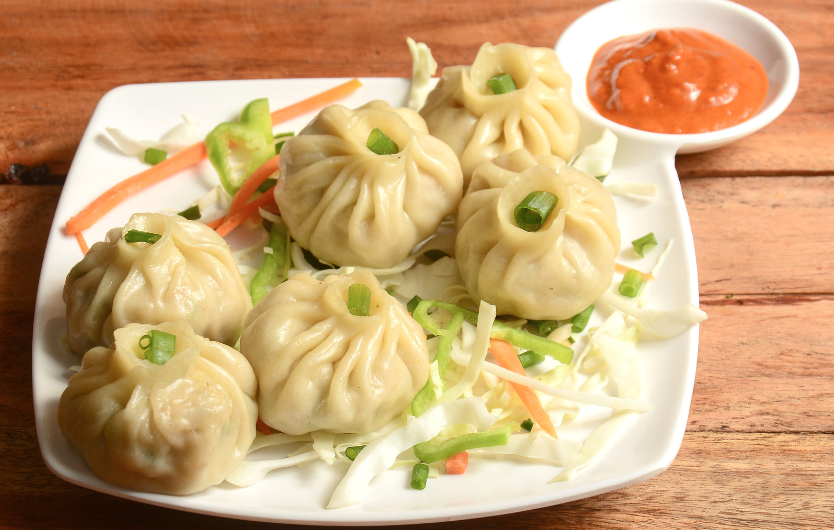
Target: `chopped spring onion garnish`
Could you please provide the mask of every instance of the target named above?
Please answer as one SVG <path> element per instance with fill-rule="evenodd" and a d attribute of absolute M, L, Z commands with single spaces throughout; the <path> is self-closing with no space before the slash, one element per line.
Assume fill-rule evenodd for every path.
<path fill-rule="evenodd" d="M 532 431 L 534 424 L 533 419 L 529 418 L 525 420 L 520 424 L 522 428 L 529 432 Z"/>
<path fill-rule="evenodd" d="M 438 372 L 441 383 L 446 372 L 451 355 L 452 347 L 454 339 L 458 334 L 462 326 L 464 315 L 460 312 L 455 312 L 452 317 L 446 329 L 447 334 L 441 336 L 438 345 L 434 360 L 437 362 Z M 428 408 L 436 399 L 436 395 L 433 388 L 431 378 L 412 400 L 412 414 L 416 417 L 424 413 Z"/>
<path fill-rule="evenodd" d="M 358 446 L 348 447 L 345 452 L 345 455 L 349 460 L 354 461 L 359 454 L 365 447 L 363 444 L 362 446 Z"/>
<path fill-rule="evenodd" d="M 413 313 L 414 309 L 415 310 L 419 303 L 423 301 L 423 299 L 416 295 L 407 303 L 407 309 L 409 313 Z"/>
<path fill-rule="evenodd" d="M 571 321 L 572 325 L 571 331 L 574 333 L 581 333 L 586 327 L 595 307 L 593 303 L 584 310 L 573 317 Z"/>
<path fill-rule="evenodd" d="M 427 482 L 428 477 L 429 469 L 427 465 L 423 463 L 417 463 L 413 468 L 412 472 L 411 487 L 414 489 L 420 490 L 425 489 Z"/>
<path fill-rule="evenodd" d="M 446 459 L 461 452 L 480 448 L 506 445 L 509 441 L 512 431 L 513 424 L 509 423 L 502 428 L 476 433 L 465 434 L 448 440 L 437 446 L 432 446 L 430 442 L 422 442 L 414 446 L 414 453 L 417 458 L 428 464 Z"/>
<path fill-rule="evenodd" d="M 527 368 L 543 362 L 546 357 L 535 352 L 529 350 L 518 355 L 520 361 L 523 368 Z"/>
<path fill-rule="evenodd" d="M 168 153 L 164 150 L 153 148 L 148 148 L 144 154 L 144 161 L 151 165 L 155 165 L 167 159 Z"/>
<path fill-rule="evenodd" d="M 644 252 L 649 249 L 652 248 L 658 244 L 657 240 L 653 232 L 652 232 L 631 242 L 636 253 L 642 257 L 644 257 Z"/>
<path fill-rule="evenodd" d="M 392 139 L 383 133 L 380 129 L 376 128 L 370 134 L 367 142 L 367 146 L 370 150 L 379 155 L 387 155 L 399 153 L 399 147 Z"/>
<path fill-rule="evenodd" d="M 255 306 L 268 294 L 268 288 L 284 281 L 287 277 L 291 261 L 290 254 L 290 237 L 288 229 L 282 219 L 280 218 L 271 224 L 269 231 L 269 248 L 272 252 L 265 252 L 263 262 L 250 283 L 250 296 Z"/>
<path fill-rule="evenodd" d="M 145 358 L 154 364 L 163 365 L 172 358 L 175 352 L 175 344 L 176 336 L 159 330 L 151 330 L 147 334 L 142 336 L 139 341 L 139 346 L 145 353 Z"/>
<path fill-rule="evenodd" d="M 487 83 L 493 91 L 495 95 L 499 95 L 517 90 L 517 86 L 513 78 L 508 74 L 499 74 L 487 80 Z"/>
<path fill-rule="evenodd" d="M 280 155 L 283 146 L 286 141 L 286 139 L 278 141 L 275 145 L 275 153 Z M 275 139 L 290 137 L 294 136 L 294 132 L 286 132 L 284 133 L 279 133 L 274 136 Z"/>
<path fill-rule="evenodd" d="M 642 273 L 636 270 L 632 269 L 626 272 L 619 287 L 619 293 L 624 296 L 632 298 L 636 297 L 643 285 L 644 281 Z"/>
<path fill-rule="evenodd" d="M 261 193 L 265 193 L 274 187 L 278 179 L 268 178 L 258 187 L 257 191 Z"/>
<path fill-rule="evenodd" d="M 371 297 L 370 288 L 363 284 L 358 283 L 350 285 L 348 292 L 348 308 L 350 313 L 355 316 L 369 316 Z"/>
<path fill-rule="evenodd" d="M 198 220 L 201 216 L 199 205 L 195 205 L 188 208 L 178 213 L 179 216 L 183 217 L 188 220 Z"/>
<path fill-rule="evenodd" d="M 573 349 L 543 337 L 537 336 L 520 329 L 515 328 L 496 320 L 491 327 L 490 338 L 506 341 L 521 349 L 532 350 L 538 353 L 552 357 L 564 364 L 570 364 L 574 354 Z M 461 312 L 466 320 L 471 323 L 477 325 L 478 317 L 478 312 L 451 303 L 435 300 L 425 300 L 420 302 L 412 313 L 413 318 L 432 334 L 441 336 L 449 335 L 450 331 L 442 329 L 432 317 L 428 315 L 428 310 L 434 306 L 452 313 Z"/>
<path fill-rule="evenodd" d="M 130 243 L 135 243 L 142 242 L 152 244 L 156 243 L 161 237 L 161 235 L 153 233 L 136 230 L 129 230 L 124 236 L 125 242 Z"/>
<path fill-rule="evenodd" d="M 553 320 L 531 320 L 527 322 L 534 326 L 538 334 L 543 337 L 547 337 L 548 336 L 559 327 L 558 322 Z"/>
<path fill-rule="evenodd" d="M 530 193 L 515 209 L 514 214 L 517 225 L 524 230 L 528 232 L 536 232 L 542 227 L 557 204 L 558 198 L 553 193 L 542 191 L 536 191 Z"/>

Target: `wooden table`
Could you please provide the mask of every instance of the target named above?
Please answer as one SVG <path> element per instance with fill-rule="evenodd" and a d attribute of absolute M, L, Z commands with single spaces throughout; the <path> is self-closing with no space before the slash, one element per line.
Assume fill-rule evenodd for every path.
<path fill-rule="evenodd" d="M 644 483 L 593 498 L 525 513 L 461 523 L 456 528 L 620 527 L 834 526 L 834 163 L 834 13 L 828 0 L 743 0 L 782 28 L 798 51 L 802 75 L 797 97 L 782 117 L 758 133 L 731 146 L 708 153 L 678 157 L 677 162 L 697 249 L 702 307 L 710 314 L 702 326 L 698 370 L 688 427 L 678 458 L 667 472 Z M 273 2 L 139 1 L 5 0 L 0 21 L 0 171 L 13 180 L 28 167 L 43 180 L 61 182 L 97 101 L 109 90 L 122 84 L 217 79 L 353 76 L 410 76 L 411 62 L 403 41 L 407 35 L 430 44 L 440 66 L 469 63 L 484 40 L 551 47 L 565 27 L 599 0 L 410 2 L 294 0 Z M 0 332 L 5 346 L 0 391 L 0 524 L 4 528 L 153 528 L 161 524 L 185 528 L 254 528 L 262 525 L 189 514 L 113 498 L 67 484 L 49 472 L 40 458 L 33 416 L 30 356 L 34 301 L 44 246 L 61 187 L 55 185 L 0 185 Z"/>

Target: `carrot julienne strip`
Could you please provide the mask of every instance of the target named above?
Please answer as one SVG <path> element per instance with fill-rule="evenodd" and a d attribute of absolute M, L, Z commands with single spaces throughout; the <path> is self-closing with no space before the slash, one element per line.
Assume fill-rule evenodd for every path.
<path fill-rule="evenodd" d="M 268 425 L 267 426 L 259 416 L 257 419 L 256 425 L 256 429 L 264 434 L 268 435 L 272 435 L 272 431 Z"/>
<path fill-rule="evenodd" d="M 200 142 L 186 148 L 156 165 L 149 168 L 115 185 L 98 197 L 77 215 L 71 218 L 66 224 L 66 234 L 72 235 L 91 226 L 104 215 L 128 197 L 180 171 L 197 163 L 207 156 L 204 142 Z"/>
<path fill-rule="evenodd" d="M 276 155 L 264 163 L 247 179 L 235 195 L 230 206 L 229 215 L 237 213 L 247 202 L 250 197 L 256 192 L 260 185 L 278 170 L 279 162 L 279 155 Z M 272 193 L 271 189 L 265 193 Z"/>
<path fill-rule="evenodd" d="M 526 386 L 512 382 L 509 382 L 533 418 L 542 428 L 546 432 L 555 439 L 558 440 L 558 436 L 549 416 L 542 406 L 538 397 L 532 389 Z M 504 341 L 491 338 L 489 350 L 501 366 L 506 369 L 521 375 L 527 376 L 516 353 L 512 345 Z"/>
<path fill-rule="evenodd" d="M 271 115 L 273 125 L 289 120 L 326 105 L 332 101 L 339 99 L 353 92 L 363 86 L 359 80 L 355 78 L 349 81 L 282 109 L 274 111 Z"/>
<path fill-rule="evenodd" d="M 67 235 L 73 235 L 89 227 L 128 197 L 197 163 L 206 158 L 207 154 L 204 142 L 198 142 L 171 156 L 162 162 L 143 171 L 115 185 L 100 195 L 78 214 L 67 221 L 66 230 Z M 362 86 L 357 78 L 272 113 L 271 118 L 274 125 L 301 115 L 347 95 Z"/>
<path fill-rule="evenodd" d="M 626 273 L 633 268 L 619 263 L 615 263 L 615 271 L 622 273 Z M 654 280 L 655 279 L 652 273 L 646 273 L 641 271 L 637 271 L 642 274 L 644 281 Z"/>
<path fill-rule="evenodd" d="M 89 250 L 89 248 L 83 235 L 81 232 L 76 232 L 75 235 L 77 241 L 81 249 L 83 254 L 86 255 Z"/>
<path fill-rule="evenodd" d="M 266 193 L 243 206 L 237 213 L 228 215 L 220 226 L 215 231 L 222 237 L 224 237 L 250 217 L 258 213 L 258 208 L 274 202 L 274 193 Z"/>

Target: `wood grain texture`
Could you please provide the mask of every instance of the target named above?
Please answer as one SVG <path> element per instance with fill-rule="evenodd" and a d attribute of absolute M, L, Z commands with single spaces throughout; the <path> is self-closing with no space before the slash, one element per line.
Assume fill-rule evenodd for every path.
<path fill-rule="evenodd" d="M 0 172 L 6 172 L 10 164 L 49 165 L 54 172 L 65 173 L 97 101 L 111 88 L 131 83 L 228 79 L 358 76 L 408 76 L 412 65 L 404 43 L 406 35 L 429 43 L 440 66 L 471 63 L 481 43 L 506 41 L 550 47 L 571 21 L 602 1 L 584 0 L 574 2 L 522 0 L 513 3 L 462 1 L 438 3 L 428 1 L 394 2 L 340 1 L 228 2 L 185 0 L 152 3 L 135 0 L 112 1 L 6 0 L 0 24 L 0 65 L 5 70 L 0 83 Z M 798 51 L 803 76 L 798 94 L 787 112 L 764 130 L 736 144 L 709 153 L 679 157 L 678 166 L 681 176 L 795 174 L 832 174 L 834 166 L 834 100 L 828 96 L 834 61 L 830 5 L 823 0 L 790 2 L 742 0 L 781 26 Z"/>
<path fill-rule="evenodd" d="M 754 136 L 713 152 L 678 157 L 677 164 L 695 238 L 703 307 L 711 317 L 701 325 L 699 360 L 688 428 L 678 457 L 668 471 L 644 483 L 590 499 L 520 514 L 437 526 L 444 528 L 728 528 L 821 528 L 834 526 L 834 330 L 834 212 L 834 136 L 834 98 L 830 97 L 834 67 L 834 10 L 829 0 L 741 0 L 778 24 L 796 47 L 803 73 L 796 98 L 783 116 Z M 98 100 L 109 90 L 123 84 L 214 79 L 359 76 L 409 76 L 411 63 L 403 41 L 407 35 L 430 44 L 441 66 L 471 62 L 482 41 L 512 41 L 551 47 L 565 26 L 602 0 L 521 0 L 511 4 L 494 1 L 410 2 L 288 0 L 281 2 L 175 0 L 157 3 L 134 0 L 5 0 L 0 27 L 0 174 L 11 164 L 49 165 L 55 173 L 65 173 Z M 266 524 L 237 522 L 138 504 L 72 486 L 52 475 L 41 460 L 35 432 L 31 382 L 31 332 L 37 282 L 49 227 L 62 188 L 0 186 L 0 324 L 6 361 L 0 375 L 0 523 L 0 528 L 228 528 L 266 528 Z"/>
<path fill-rule="evenodd" d="M 834 177 L 749 177 L 745 178 L 718 178 L 686 179 L 681 182 L 695 241 L 701 294 L 834 293 L 834 181 Z"/>

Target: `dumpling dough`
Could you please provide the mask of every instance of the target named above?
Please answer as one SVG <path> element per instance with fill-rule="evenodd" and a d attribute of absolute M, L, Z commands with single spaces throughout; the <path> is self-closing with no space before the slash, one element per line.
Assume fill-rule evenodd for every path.
<path fill-rule="evenodd" d="M 425 336 L 421 327 L 396 300 L 383 290 L 372 273 L 362 268 L 344 276 L 329 276 L 320 282 L 305 273 L 298 273 L 269 293 L 248 316 L 241 340 L 241 351 L 251 362 L 260 383 L 259 407 L 261 419 L 268 425 L 283 432 L 296 435 L 320 430 L 338 433 L 361 433 L 377 430 L 404 410 L 429 377 L 429 362 Z M 351 316 L 346 305 L 348 289 L 353 283 L 362 283 L 371 289 L 370 316 Z"/>
<path fill-rule="evenodd" d="M 254 372 L 244 357 L 232 348 L 196 335 L 186 321 L 151 325 L 132 324 L 115 331 L 115 343 L 111 348 L 95 347 L 83 356 L 82 370 L 72 377 L 59 402 L 58 419 L 61 430 L 98 476 L 107 482 L 131 489 L 159 493 L 184 495 L 201 491 L 224 480 L 243 460 L 255 436 L 257 384 Z M 154 328 L 176 336 L 175 355 L 162 366 L 146 361 L 139 345 L 140 338 Z"/>
<path fill-rule="evenodd" d="M 477 169 L 460 207 L 458 217 L 459 231 L 456 243 L 456 258 L 467 289 L 475 300 L 481 299 L 495 305 L 499 314 L 509 314 L 528 319 L 569 319 L 591 304 L 611 285 L 620 242 L 615 206 L 609 194 L 597 179 L 567 165 L 556 156 L 533 156 L 525 150 L 519 150 L 499 157 Z M 532 191 L 549 191 L 558 197 L 557 205 L 539 231 L 527 232 L 516 225 L 514 214 L 516 206 Z"/>
<path fill-rule="evenodd" d="M 454 152 L 443 142 L 429 135 L 425 122 L 415 111 L 405 108 L 394 109 L 385 101 L 373 101 L 354 111 L 338 104 L 327 107 L 297 136 L 286 141 L 282 149 L 280 161 L 280 177 L 275 189 L 276 201 L 294 239 L 320 259 L 331 264 L 383 268 L 391 267 L 403 261 L 417 244 L 435 232 L 443 219 L 455 210 L 463 194 L 463 180 L 459 162 Z M 377 155 L 366 146 L 369 135 L 377 127 L 397 144 L 400 153 L 389 155 Z"/>
<path fill-rule="evenodd" d="M 466 186 L 474 169 L 501 154 L 524 148 L 536 155 L 556 155 L 569 160 L 577 149 L 580 126 L 577 114 L 571 102 L 571 78 L 564 70 L 554 50 L 549 48 L 534 48 L 508 43 L 496 45 L 485 43 L 480 49 L 473 65 L 448 67 L 443 70 L 441 80 L 431 93 L 420 113 L 425 119 L 430 133 L 450 145 L 460 158 Z M 519 89 L 496 96 L 486 82 L 497 74 L 510 74 Z"/>
<path fill-rule="evenodd" d="M 125 227 L 110 230 L 106 241 L 94 244 L 83 260 L 73 267 L 67 277 L 63 293 L 67 318 L 67 340 L 72 350 L 80 355 L 95 346 L 109 346 L 113 340 L 113 331 L 130 323 L 155 324 L 182 318 L 188 321 L 199 335 L 233 346 L 239 338 L 246 313 L 252 308 L 251 299 L 226 242 L 211 229 L 202 223 L 186 220 L 182 217 L 148 213 L 133 214 Z M 161 239 L 154 244 L 124 242 L 123 235 L 132 229 L 162 235 Z"/>

